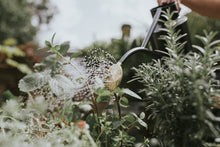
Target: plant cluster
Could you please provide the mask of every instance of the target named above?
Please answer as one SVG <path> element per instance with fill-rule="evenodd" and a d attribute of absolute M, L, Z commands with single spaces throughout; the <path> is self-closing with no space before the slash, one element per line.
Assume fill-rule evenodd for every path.
<path fill-rule="evenodd" d="M 2 46 L 0 43 L 0 63 L 3 64 L 1 65 L 6 64 L 12 67 L 16 68 L 21 72 L 25 74 L 29 74 L 33 72 L 32 71 L 30 67 L 24 63 L 20 63 L 16 57 L 19 58 L 19 57 L 21 58 L 26 56 L 25 52 L 21 50 L 21 49 L 16 46 L 17 45 L 17 41 L 15 39 L 12 38 L 4 40 Z"/>
<path fill-rule="evenodd" d="M 167 57 L 164 57 L 160 60 L 154 60 L 153 63 L 140 65 L 139 68 L 133 68 L 136 72 L 135 79 L 143 83 L 145 87 L 141 90 L 146 94 L 145 100 L 147 104 L 146 110 L 149 114 L 148 118 L 154 121 L 151 131 L 151 135 L 155 137 L 159 140 L 161 146 L 168 147 L 187 147 L 192 146 L 197 147 L 208 146 L 207 142 L 214 142 L 214 139 L 220 137 L 220 129 L 218 124 L 220 119 L 213 115 L 213 109 L 218 109 L 217 103 L 219 103 L 219 98 L 220 94 L 219 87 L 220 83 L 216 78 L 216 70 L 220 68 L 217 63 L 220 59 L 219 52 L 219 46 L 215 46 L 220 43 L 220 40 L 212 41 L 216 33 L 211 32 L 211 33 L 204 32 L 205 36 L 195 36 L 202 41 L 204 47 L 194 46 L 196 52 L 190 52 L 186 54 L 183 54 L 184 50 L 184 43 L 178 42 L 184 35 L 175 30 L 175 21 L 171 20 L 173 14 L 168 11 L 164 17 L 168 20 L 164 22 L 166 28 L 164 30 L 167 34 L 161 37 L 166 43 Z"/>
<path fill-rule="evenodd" d="M 135 128 L 147 128 L 147 124 L 142 120 L 146 117 L 144 113 L 138 114 L 133 113 L 129 114 L 124 114 L 120 107 L 128 108 L 128 95 L 141 100 L 140 96 L 128 89 L 118 88 L 113 91 L 106 89 L 104 81 L 108 75 L 108 67 L 116 61 L 108 54 L 101 50 L 96 50 L 91 53 L 92 56 L 86 57 L 84 61 L 85 69 L 78 65 L 71 59 L 79 55 L 73 53 L 70 58 L 64 56 L 67 52 L 69 48 L 69 41 L 59 45 L 54 45 L 54 35 L 51 42 L 47 41 L 45 42 L 51 54 L 40 63 L 36 64 L 34 73 L 27 75 L 20 80 L 18 87 L 24 93 L 17 99 L 9 92 L 7 92 L 4 100 L 6 101 L 1 111 L 1 136 L 13 139 L 14 143 L 21 145 L 26 144 L 30 146 L 40 145 L 46 142 L 50 146 L 134 146 L 138 141 L 143 145 L 148 144 L 148 140 L 142 136 L 139 141 L 130 133 Z M 110 60 L 108 61 L 102 56 L 94 56 L 92 55 L 103 54 Z M 7 139 L 1 143 L 6 146 L 10 141 Z M 13 136 L 21 136 L 16 139 Z"/>
<path fill-rule="evenodd" d="M 166 43 L 167 56 L 147 64 L 143 64 L 138 68 L 134 68 L 136 75 L 134 79 L 144 84 L 142 91 L 145 95 L 144 99 L 129 89 L 123 88 L 118 88 L 111 90 L 105 88 L 105 81 L 109 74 L 108 68 L 117 61 L 105 51 L 98 49 L 92 51 L 83 60 L 75 58 L 81 54 L 74 53 L 68 57 L 65 56 L 70 48 L 68 41 L 60 45 L 54 45 L 54 34 L 51 41 L 45 41 L 46 46 L 51 54 L 40 63 L 34 65 L 34 72 L 22 78 L 19 82 L 18 86 L 22 94 L 18 97 L 13 96 L 8 90 L 5 94 L 4 103 L 0 110 L 0 146 L 7 146 L 90 146 L 94 147 L 98 146 L 115 147 L 123 146 L 127 147 L 140 146 L 149 146 L 155 144 L 166 147 L 212 146 L 215 138 L 220 137 L 219 118 L 213 114 L 213 110 L 218 110 L 220 93 L 219 88 L 219 80 L 216 79 L 216 69 L 219 68 L 217 63 L 220 59 L 219 52 L 219 47 L 216 46 L 220 41 L 212 41 L 216 33 L 209 33 L 205 32 L 205 37 L 197 36 L 202 42 L 205 47 L 194 46 L 196 52 L 191 52 L 184 54 L 184 43 L 178 41 L 185 36 L 175 29 L 176 25 L 175 21 L 171 19 L 173 14 L 168 11 L 163 13 L 167 21 L 164 21 L 166 28 L 163 29 L 167 34 L 161 37 Z M 123 110 L 129 107 L 129 101 L 128 96 L 133 97 L 140 101 L 147 104 L 146 108 L 147 116 L 144 112 L 134 113 L 127 113 Z M 151 142 L 142 134 L 139 136 L 133 132 L 139 129 L 151 135 Z M 153 124 L 147 124 L 148 119 L 152 120 Z M 74 59 L 82 61 L 80 65 Z"/>

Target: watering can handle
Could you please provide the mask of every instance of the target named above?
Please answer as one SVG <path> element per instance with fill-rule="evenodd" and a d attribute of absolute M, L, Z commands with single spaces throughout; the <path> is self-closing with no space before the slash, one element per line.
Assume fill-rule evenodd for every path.
<path fill-rule="evenodd" d="M 141 47 L 146 47 L 147 43 L 148 43 L 151 36 L 156 26 L 161 14 L 162 10 L 163 9 L 159 7 L 157 10 L 155 15 L 153 19 L 153 23 L 152 23 L 150 28 L 145 38 L 144 37 L 144 41 L 142 43 Z"/>

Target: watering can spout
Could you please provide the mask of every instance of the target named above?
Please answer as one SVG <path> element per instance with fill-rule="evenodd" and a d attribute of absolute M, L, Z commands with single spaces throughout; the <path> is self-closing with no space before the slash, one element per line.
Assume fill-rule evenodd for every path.
<path fill-rule="evenodd" d="M 158 50 L 159 51 L 152 51 L 146 48 L 142 47 L 136 47 L 138 48 L 134 48 L 125 53 L 117 63 L 112 65 L 109 69 L 107 78 L 105 80 L 105 87 L 110 90 L 112 91 L 112 90 L 116 89 L 119 85 L 122 79 L 123 75 L 122 64 L 128 57 L 137 52 L 141 51 L 151 56 L 160 57 L 167 55 L 166 53 Z"/>

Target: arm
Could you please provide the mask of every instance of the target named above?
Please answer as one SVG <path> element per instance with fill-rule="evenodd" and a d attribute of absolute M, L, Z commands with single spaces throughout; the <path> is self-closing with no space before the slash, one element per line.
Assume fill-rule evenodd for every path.
<path fill-rule="evenodd" d="M 207 16 L 213 18 L 220 19 L 220 0 L 169 0 L 173 2 L 175 1 L 177 2 L 177 6 L 180 11 L 180 7 L 179 4 L 181 3 L 190 8 L 194 11 L 195 11 L 201 14 L 202 15 Z M 168 0 L 157 0 L 159 5 L 161 5 L 165 3 L 167 3 L 170 1 Z"/>
<path fill-rule="evenodd" d="M 202 15 L 207 16 L 213 18 L 220 19 L 220 0 L 182 0 L 181 3 L 190 8 L 194 11 L 195 11 L 201 14 Z"/>

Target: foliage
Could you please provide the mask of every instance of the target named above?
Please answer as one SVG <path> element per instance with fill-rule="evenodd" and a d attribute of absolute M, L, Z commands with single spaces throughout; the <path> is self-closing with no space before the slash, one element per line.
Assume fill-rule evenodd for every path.
<path fill-rule="evenodd" d="M 22 78 L 19 82 L 19 88 L 22 92 L 18 98 L 8 91 L 4 95 L 4 104 L 0 111 L 0 146 L 7 146 L 44 146 L 111 146 L 115 147 L 122 146 L 131 147 L 136 146 L 138 142 L 140 146 L 149 146 L 149 140 L 141 134 L 137 135 L 133 131 L 141 130 L 145 132 L 150 132 L 152 137 L 156 137 L 161 146 L 180 146 L 209 146 L 214 143 L 213 139 L 219 137 L 220 133 L 219 127 L 214 122 L 219 123 L 219 118 L 214 116 L 212 112 L 213 108 L 217 109 L 219 105 L 215 105 L 220 96 L 219 85 L 219 81 L 215 79 L 215 70 L 219 68 L 216 63 L 219 61 L 219 50 L 216 46 L 220 41 L 212 41 L 216 33 L 209 33 L 205 32 L 205 37 L 197 36 L 202 42 L 205 47 L 195 46 L 193 47 L 199 51 L 190 53 L 183 55 L 184 43 L 177 42 L 185 35 L 180 35 L 178 31 L 174 31 L 176 26 L 171 19 L 173 14 L 167 13 L 163 16 L 169 20 L 164 22 L 167 28 L 163 30 L 168 34 L 160 37 L 166 41 L 167 56 L 159 60 L 155 60 L 149 64 L 143 64 L 138 68 L 134 68 L 136 75 L 135 79 L 143 83 L 144 87 L 142 91 L 145 93 L 144 101 L 135 93 L 129 89 L 125 88 L 118 88 L 112 91 L 105 88 L 105 80 L 108 75 L 108 68 L 117 61 L 107 52 L 100 49 L 90 51 L 79 66 L 74 60 L 79 54 L 73 54 L 68 57 L 65 56 L 70 46 L 68 41 L 60 45 L 55 45 L 54 42 L 55 33 L 50 41 L 45 41 L 46 47 L 51 54 L 40 63 L 35 65 L 34 72 Z M 151 114 L 146 116 L 145 112 L 134 113 L 127 113 L 126 109 L 130 107 L 128 96 L 134 97 L 140 102 L 147 103 L 146 111 Z M 153 129 L 146 123 L 146 119 L 154 120 Z M 129 44 L 120 39 L 122 47 Z M 114 50 L 118 53 L 123 50 Z"/>
<path fill-rule="evenodd" d="M 220 41 L 212 41 L 216 33 L 211 32 L 211 33 L 204 32 L 206 36 L 197 36 L 203 43 L 204 47 L 194 46 L 198 51 L 197 52 L 191 52 L 187 54 L 182 54 L 185 45 L 178 42 L 178 40 L 182 37 L 179 32 L 175 32 L 175 26 L 171 20 L 173 13 L 170 15 L 168 11 L 164 17 L 168 19 L 165 23 L 167 29 L 163 29 L 167 34 L 166 36 L 162 36 L 166 43 L 166 48 L 168 55 L 160 60 L 154 60 L 154 62 L 149 64 L 143 64 L 137 68 L 133 68 L 137 72 L 135 78 L 135 79 L 143 83 L 145 88 L 142 91 L 146 93 L 145 100 L 147 103 L 146 110 L 150 115 L 147 117 L 155 122 L 151 131 L 152 135 L 156 137 L 160 142 L 161 146 L 170 147 L 174 146 L 183 147 L 193 146 L 197 147 L 205 146 L 205 142 L 211 141 L 214 142 L 214 138 L 218 138 L 220 134 L 219 126 L 215 125 L 216 120 L 219 124 L 219 118 L 217 118 L 212 114 L 212 110 L 215 103 L 217 103 L 215 97 L 220 97 L 219 85 L 219 81 L 215 79 L 215 70 L 219 68 L 216 63 L 220 60 L 219 55 L 219 47 L 215 47 Z"/>
<path fill-rule="evenodd" d="M 13 0 L 9 1 L 5 0 L 2 0 L 0 3 L 0 16 L 1 20 L 0 27 L 0 34 L 1 34 L 0 38 L 0 42 L 8 38 L 15 38 L 20 43 L 25 43 L 28 41 L 33 40 L 33 36 L 35 35 L 37 30 L 36 29 L 31 23 L 31 17 L 32 17 L 28 7 L 28 4 L 26 0 Z"/>
<path fill-rule="evenodd" d="M 138 116 L 134 113 L 127 114 L 123 115 L 121 109 L 121 107 L 127 108 L 129 106 L 128 103 L 128 99 L 124 96 L 122 95 L 125 93 L 130 95 L 134 95 L 133 91 L 117 88 L 116 90 L 110 93 L 110 92 L 105 89 L 97 89 L 97 91 L 95 91 L 95 94 L 98 94 L 97 101 L 98 104 L 102 104 L 104 102 L 109 102 L 109 104 L 105 109 L 109 110 L 113 110 L 113 112 L 109 111 L 105 112 L 103 112 L 101 117 L 91 117 L 91 116 L 87 118 L 87 122 L 89 122 L 90 126 L 94 126 L 89 130 L 91 130 L 91 134 L 95 139 L 96 137 L 96 142 L 101 146 L 116 146 L 114 147 L 123 146 L 134 146 L 137 138 L 136 137 L 138 136 L 133 136 L 129 134 L 132 130 L 134 128 L 140 129 L 140 127 L 143 128 L 147 129 L 147 124 L 142 120 L 146 117 L 144 113 L 142 113 Z M 142 137 L 142 145 L 148 145 L 148 140 L 143 138 L 143 135 Z M 95 130 L 99 130 L 98 132 Z M 138 95 L 137 98 L 139 98 Z M 115 103 L 112 102 L 115 101 Z"/>
<path fill-rule="evenodd" d="M 29 74 L 33 72 L 32 71 L 29 66 L 24 63 L 20 63 L 20 62 L 16 60 L 16 57 L 24 57 L 26 56 L 25 52 L 24 52 L 16 46 L 17 41 L 14 39 L 6 39 L 8 40 L 4 40 L 3 45 L 0 45 L 0 56 L 2 56 L 2 57 L 0 61 L 2 63 L 4 63 L 10 65 L 12 67 L 16 68 L 20 71 L 25 74 Z"/>
<path fill-rule="evenodd" d="M 31 11 L 34 18 L 38 20 L 38 24 L 37 24 L 38 26 L 42 24 L 49 24 L 53 17 L 56 12 L 56 7 L 52 4 L 50 0 L 27 0 L 29 7 L 30 9 L 31 7 Z"/>
<path fill-rule="evenodd" d="M 2 109 L 2 117 L 8 119 L 2 119 L 0 125 L 2 125 L 0 135 L 10 138 L 15 143 L 19 145 L 27 144 L 30 146 L 40 145 L 46 143 L 52 146 L 69 146 L 73 145 L 86 146 L 134 146 L 138 141 L 142 145 L 148 145 L 148 140 L 142 136 L 140 140 L 130 134 L 135 128 L 139 129 L 148 127 L 144 121 L 145 113 L 138 114 L 132 113 L 128 114 L 124 114 L 121 107 L 125 108 L 129 107 L 129 100 L 125 97 L 131 96 L 141 101 L 141 97 L 129 89 L 122 88 L 118 88 L 113 91 L 108 90 L 104 86 L 104 80 L 108 74 L 105 63 L 111 64 L 106 59 L 93 57 L 87 57 L 85 65 L 88 70 L 82 70 L 82 68 L 76 65 L 71 58 L 64 57 L 70 47 L 68 42 L 58 45 L 54 45 L 54 34 L 51 41 L 45 41 L 47 48 L 49 48 L 48 52 L 53 53 L 40 63 L 35 65 L 35 72 L 24 77 L 19 82 L 19 89 L 24 93 L 16 100 L 10 92 L 5 93 L 6 102 Z M 70 67 L 76 74 L 72 75 L 66 71 L 66 67 Z M 0 141 L 4 145 L 8 145 L 9 139 Z M 10 127 L 5 127 L 5 123 L 11 123 Z M 12 136 L 21 136 L 16 139 Z M 83 87 L 83 93 L 81 93 L 81 87 Z M 11 127 L 12 124 L 16 127 Z M 84 97 L 82 99 L 77 97 Z M 75 56 L 74 53 L 71 57 Z"/>
<path fill-rule="evenodd" d="M 200 15 L 194 12 L 190 12 L 192 13 L 187 14 L 188 19 L 187 23 L 188 21 L 188 26 L 192 42 L 194 43 L 192 44 L 200 44 L 202 43 L 198 41 L 195 37 L 195 35 L 203 35 L 203 30 L 207 30 L 209 32 L 213 31 L 217 31 L 220 32 L 220 20 L 216 19 L 211 19 Z M 218 34 L 214 37 L 217 39 L 220 38 L 220 34 Z"/>
<path fill-rule="evenodd" d="M 62 116 L 64 117 L 66 114 L 70 119 L 71 113 L 68 109 L 77 111 L 78 105 L 74 104 L 69 105 L 68 101 L 64 103 L 59 111 L 59 113 L 54 111 L 50 113 L 47 109 L 50 109 L 59 103 L 53 102 L 52 104 L 51 100 L 45 100 L 39 96 L 35 100 L 30 98 L 26 104 L 25 109 L 22 103 L 16 100 L 10 100 L 2 107 L 0 117 L 0 124 L 1 130 L 0 135 L 1 137 L 0 142 L 1 146 L 46 146 L 44 145 L 51 146 L 76 146 L 76 145 L 81 147 L 86 146 L 91 146 L 95 147 L 96 145 L 89 133 L 89 131 L 85 124 L 79 121 L 75 122 L 64 122 Z"/>
<path fill-rule="evenodd" d="M 88 56 L 90 52 L 88 51 L 92 49 L 93 50 L 100 49 L 104 50 L 112 55 L 116 60 L 117 61 L 128 51 L 133 48 L 138 47 L 140 47 L 143 39 L 142 37 L 137 37 L 139 38 L 133 40 L 123 39 L 125 38 L 117 39 L 112 39 L 110 43 L 104 42 L 99 41 L 95 42 L 89 46 L 79 52 L 83 53 L 80 55 L 82 56 Z M 128 82 L 131 78 L 131 77 L 135 75 L 135 72 L 130 68 L 138 66 L 140 64 L 149 62 L 152 58 L 148 55 L 147 54 L 143 54 L 143 52 L 138 52 L 133 55 L 129 57 L 129 59 L 124 62 L 122 66 L 123 68 L 123 80 L 122 80 L 120 85 L 121 87 L 125 87 L 131 89 L 136 92 L 137 92 L 142 88 L 142 84 L 139 83 L 135 81 L 131 82 L 132 83 Z M 149 45 L 148 48 L 151 48 Z"/>
<path fill-rule="evenodd" d="M 6 0 L 2 0 L 0 3 L 0 42 L 8 38 L 15 38 L 18 42 L 20 44 L 24 44 L 30 41 L 33 41 L 34 37 L 36 34 L 38 30 L 38 26 L 43 23 L 49 23 L 49 22 L 53 16 L 54 12 L 53 11 L 49 11 L 52 6 L 50 5 L 48 0 L 37 0 L 33 1 L 29 0 L 12 0 L 8 1 Z M 38 24 L 34 26 L 35 25 L 32 24 L 34 17 L 36 22 L 36 18 L 39 18 Z"/>

